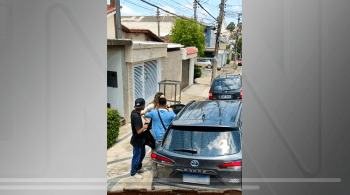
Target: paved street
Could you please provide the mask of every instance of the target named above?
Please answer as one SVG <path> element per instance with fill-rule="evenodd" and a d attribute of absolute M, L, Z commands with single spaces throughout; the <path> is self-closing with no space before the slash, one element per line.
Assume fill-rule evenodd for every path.
<path fill-rule="evenodd" d="M 146 145 L 146 155 L 143 164 L 142 172 L 143 179 L 133 179 L 129 178 L 130 174 L 130 170 L 132 154 L 132 147 L 130 143 L 131 133 L 131 124 L 127 124 L 120 128 L 119 136 L 118 141 L 114 146 L 107 150 L 107 191 L 121 191 L 125 188 L 126 189 L 145 189 L 152 190 L 151 185 L 153 176 L 151 170 L 151 163 L 150 159 L 151 149 Z M 181 102 L 185 104 L 190 101 L 194 100 L 199 101 L 208 99 L 208 94 L 210 86 L 211 74 L 211 69 L 204 69 L 203 72 L 202 77 L 197 79 L 195 84 L 189 87 L 184 89 L 181 94 Z M 217 71 L 217 75 L 236 74 L 242 74 L 242 66 L 237 67 L 232 61 L 230 64 L 225 66 L 221 71 Z M 165 189 L 174 189 L 174 188 L 166 186 Z"/>

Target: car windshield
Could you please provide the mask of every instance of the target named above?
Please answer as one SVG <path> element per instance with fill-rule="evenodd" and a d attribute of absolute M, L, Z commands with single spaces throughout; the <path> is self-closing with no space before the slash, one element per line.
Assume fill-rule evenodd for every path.
<path fill-rule="evenodd" d="M 228 90 L 236 90 L 240 88 L 241 86 L 241 79 L 237 77 L 233 78 L 231 78 L 219 79 L 215 81 L 214 80 L 213 86 L 213 90 L 217 91 Z"/>
<path fill-rule="evenodd" d="M 219 156 L 230 155 L 235 154 L 239 152 L 241 148 L 241 135 L 240 131 L 222 131 L 218 130 L 212 131 L 190 131 L 186 130 L 170 129 L 164 140 L 163 145 L 164 149 L 175 153 L 188 155 L 199 156 Z"/>

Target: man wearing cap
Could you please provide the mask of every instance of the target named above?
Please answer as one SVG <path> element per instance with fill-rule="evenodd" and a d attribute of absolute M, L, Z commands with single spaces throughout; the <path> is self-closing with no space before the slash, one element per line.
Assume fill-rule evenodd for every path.
<path fill-rule="evenodd" d="M 131 114 L 131 120 L 132 134 L 133 134 L 130 142 L 133 146 L 133 155 L 131 167 L 131 171 L 130 173 L 132 178 L 135 178 L 142 179 L 142 175 L 138 174 L 138 172 L 142 167 L 142 162 L 145 156 L 145 139 L 141 133 L 146 130 L 147 130 L 148 126 L 149 125 L 143 124 L 142 119 L 140 114 L 141 112 L 145 107 L 145 101 L 143 98 L 139 98 L 135 100 L 135 104 L 134 109 Z"/>

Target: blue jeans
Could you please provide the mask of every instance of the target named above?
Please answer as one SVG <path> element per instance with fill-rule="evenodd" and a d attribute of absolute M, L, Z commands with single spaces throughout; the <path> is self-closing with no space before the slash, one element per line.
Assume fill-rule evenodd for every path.
<path fill-rule="evenodd" d="M 133 147 L 133 156 L 131 166 L 131 173 L 130 171 L 131 176 L 135 175 L 139 169 L 140 170 L 142 167 L 142 162 L 145 156 L 145 145 L 144 145 L 140 147 Z"/>

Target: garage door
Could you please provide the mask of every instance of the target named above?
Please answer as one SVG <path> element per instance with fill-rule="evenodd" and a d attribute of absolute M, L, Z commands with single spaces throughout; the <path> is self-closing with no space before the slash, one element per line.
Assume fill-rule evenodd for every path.
<path fill-rule="evenodd" d="M 138 65 L 135 65 L 133 69 L 134 85 L 134 100 L 138 98 L 143 98 L 147 101 L 145 102 L 150 102 L 153 98 L 158 89 L 158 67 L 157 62 L 158 61 L 154 60 L 153 61 L 149 61 Z"/>

